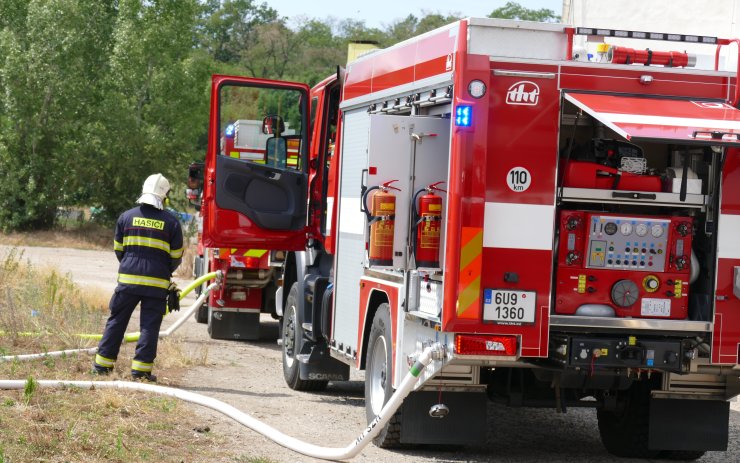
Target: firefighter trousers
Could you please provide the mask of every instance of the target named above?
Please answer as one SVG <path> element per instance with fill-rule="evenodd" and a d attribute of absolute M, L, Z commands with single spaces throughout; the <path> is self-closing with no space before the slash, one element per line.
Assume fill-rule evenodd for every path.
<path fill-rule="evenodd" d="M 141 303 L 140 318 L 140 335 L 132 364 L 132 372 L 149 373 L 152 369 L 157 350 L 159 332 L 166 306 L 166 299 L 162 298 L 142 296 L 116 290 L 113 295 L 109 304 L 110 314 L 106 324 L 103 336 L 99 344 L 94 366 L 97 370 L 108 371 L 114 367 L 128 323 L 137 304 Z"/>

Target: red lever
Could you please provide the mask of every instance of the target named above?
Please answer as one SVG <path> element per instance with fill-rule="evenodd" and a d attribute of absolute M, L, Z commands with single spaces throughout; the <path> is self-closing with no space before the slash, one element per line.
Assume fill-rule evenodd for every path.
<path fill-rule="evenodd" d="M 438 187 L 437 185 L 443 184 L 446 182 L 442 181 L 441 181 L 428 185 L 426 189 L 430 192 L 433 191 L 447 192 L 447 191 Z"/>
<path fill-rule="evenodd" d="M 389 189 L 393 189 L 397 191 L 402 191 L 402 190 L 396 187 L 390 185 L 393 183 L 398 181 L 398 179 L 395 180 L 392 180 L 384 183 L 379 187 L 384 190 L 382 191 L 386 191 Z"/>

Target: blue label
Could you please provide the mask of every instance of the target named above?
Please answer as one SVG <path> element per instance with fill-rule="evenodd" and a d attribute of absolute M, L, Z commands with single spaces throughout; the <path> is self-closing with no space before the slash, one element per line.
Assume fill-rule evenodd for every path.
<path fill-rule="evenodd" d="M 650 367 L 654 366 L 654 359 L 647 359 L 647 366 L 652 366 Z"/>
<path fill-rule="evenodd" d="M 492 290 L 490 289 L 485 289 L 484 292 L 484 303 L 487 304 L 491 304 L 492 302 Z"/>

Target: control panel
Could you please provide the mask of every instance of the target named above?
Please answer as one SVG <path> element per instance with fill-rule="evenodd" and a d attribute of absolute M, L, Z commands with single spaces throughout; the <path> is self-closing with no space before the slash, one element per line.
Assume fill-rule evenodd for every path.
<path fill-rule="evenodd" d="M 670 221 L 665 219 L 639 219 L 632 217 L 609 216 L 588 214 L 587 219 L 589 224 L 588 251 L 586 262 L 586 268 L 603 268 L 632 269 L 642 271 L 663 271 L 665 267 Z"/>
<path fill-rule="evenodd" d="M 555 313 L 578 315 L 684 319 L 688 312 L 688 295 L 693 221 L 691 217 L 623 215 L 578 211 L 561 211 Z"/>

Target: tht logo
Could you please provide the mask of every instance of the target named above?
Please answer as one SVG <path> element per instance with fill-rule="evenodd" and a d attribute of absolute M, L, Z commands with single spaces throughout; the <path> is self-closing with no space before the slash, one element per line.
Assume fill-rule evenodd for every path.
<path fill-rule="evenodd" d="M 533 106 L 538 104 L 540 91 L 539 86 L 531 81 L 520 81 L 510 86 L 507 92 L 506 103 L 512 105 L 526 105 Z"/>

